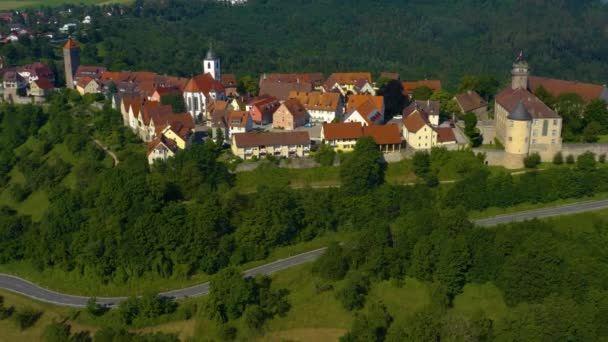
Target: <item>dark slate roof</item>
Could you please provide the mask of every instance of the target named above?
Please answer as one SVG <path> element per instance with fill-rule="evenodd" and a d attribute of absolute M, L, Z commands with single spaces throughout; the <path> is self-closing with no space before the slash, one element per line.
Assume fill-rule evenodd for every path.
<path fill-rule="evenodd" d="M 526 108 L 522 101 L 520 101 L 512 112 L 509 113 L 508 118 L 508 119 L 512 120 L 521 121 L 528 121 L 532 120 L 532 117 Z"/>
<path fill-rule="evenodd" d="M 207 53 L 205 59 L 208 60 L 215 60 L 216 58 L 214 51 L 210 48 Z"/>

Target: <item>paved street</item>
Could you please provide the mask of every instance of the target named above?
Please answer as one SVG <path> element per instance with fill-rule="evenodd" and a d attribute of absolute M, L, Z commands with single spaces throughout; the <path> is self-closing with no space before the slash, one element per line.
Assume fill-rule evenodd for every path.
<path fill-rule="evenodd" d="M 534 210 L 499 216 L 473 221 L 478 226 L 493 226 L 513 222 L 517 222 L 537 218 L 544 218 L 599 210 L 608 208 L 608 200 L 600 200 L 573 204 L 550 208 Z M 88 297 L 67 295 L 44 289 L 32 283 L 12 275 L 0 274 L 0 287 L 41 301 L 59 305 L 77 307 L 85 307 Z M 315 260 L 325 252 L 326 248 L 316 250 L 283 259 L 244 271 L 244 276 L 249 277 L 261 274 L 267 275 Z M 202 296 L 209 293 L 209 282 L 191 287 L 162 293 L 161 295 L 178 299 Z M 98 303 L 109 306 L 115 306 L 126 298 L 124 297 L 114 297 L 112 298 L 97 298 Z"/>
<path fill-rule="evenodd" d="M 573 214 L 604 209 L 608 208 L 608 200 L 600 200 L 598 201 L 593 201 L 577 203 L 549 208 L 526 211 L 512 214 L 497 216 L 485 219 L 476 220 L 472 221 L 479 226 L 492 226 L 514 222 L 519 222 L 536 218 L 544 218 L 565 215 Z"/>
<path fill-rule="evenodd" d="M 42 301 L 58 305 L 77 307 L 85 307 L 89 297 L 67 295 L 44 289 L 30 282 L 14 276 L 5 274 L 0 274 L 0 288 L 6 289 L 13 292 Z M 243 273 L 247 277 L 251 277 L 262 274 L 267 275 L 315 260 L 325 252 L 326 248 L 322 248 L 273 262 L 247 270 Z M 209 282 L 183 289 L 176 290 L 163 293 L 159 295 L 180 299 L 205 295 L 209 293 Z M 104 298 L 98 297 L 97 300 L 99 304 L 110 306 L 114 306 L 127 298 L 119 297 Z"/>

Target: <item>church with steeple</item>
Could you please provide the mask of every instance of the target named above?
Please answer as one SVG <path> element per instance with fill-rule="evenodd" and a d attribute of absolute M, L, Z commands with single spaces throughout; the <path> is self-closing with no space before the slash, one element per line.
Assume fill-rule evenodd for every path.
<path fill-rule="evenodd" d="M 550 161 L 557 152 L 561 151 L 562 145 L 561 133 L 562 129 L 562 119 L 557 113 L 544 103 L 529 90 L 529 77 L 530 73 L 529 65 L 521 52 L 519 56 L 513 64 L 511 74 L 512 78 L 511 87 L 505 89 L 498 93 L 495 99 L 495 124 L 496 136 L 504 146 L 507 158 L 506 164 L 517 168 L 522 162 L 524 157 L 533 153 L 538 153 L 544 161 Z"/>
<path fill-rule="evenodd" d="M 203 73 L 190 79 L 186 85 L 183 92 L 184 101 L 187 112 L 191 114 L 196 123 L 204 120 L 207 113 L 208 104 L 216 100 L 223 100 L 226 98 L 225 89 L 221 82 L 221 69 L 220 60 L 215 54 L 211 47 L 203 60 Z"/>

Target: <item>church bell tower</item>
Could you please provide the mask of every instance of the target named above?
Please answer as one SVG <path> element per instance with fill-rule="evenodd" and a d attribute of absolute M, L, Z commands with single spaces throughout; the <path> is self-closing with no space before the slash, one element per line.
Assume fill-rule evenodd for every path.
<path fill-rule="evenodd" d="M 204 74 L 209 73 L 216 81 L 221 82 L 220 60 L 215 54 L 211 46 L 210 47 L 203 62 L 203 70 Z"/>

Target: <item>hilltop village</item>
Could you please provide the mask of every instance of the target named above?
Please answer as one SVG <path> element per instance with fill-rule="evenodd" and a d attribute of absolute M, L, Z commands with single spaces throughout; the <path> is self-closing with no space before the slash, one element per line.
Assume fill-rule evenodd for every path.
<path fill-rule="evenodd" d="M 538 154 L 543 161 L 549 161 L 564 150 L 562 142 L 563 118 L 536 95 L 540 89 L 555 97 L 565 94 L 576 94 L 588 103 L 595 100 L 608 100 L 608 90 L 604 86 L 531 76 L 529 66 L 522 53 L 511 66 L 512 84 L 498 92 L 490 103 L 471 88 L 449 99 L 461 115 L 446 115 L 442 101 L 432 97 L 442 91 L 441 80 L 402 81 L 397 73 L 383 72 L 375 81 L 370 72 L 336 72 L 326 78 L 320 73 L 284 74 L 277 73 L 261 74 L 259 80 L 259 94 L 252 94 L 239 89 L 236 76 L 222 72 L 221 60 L 210 47 L 202 62 L 202 73 L 191 78 L 174 77 L 146 71 L 109 71 L 103 66 L 81 65 L 79 44 L 69 38 L 63 47 L 66 87 L 77 90 L 81 95 L 92 94 L 111 100 L 113 107 L 121 112 L 124 125 L 128 127 L 148 145 L 147 157 L 150 164 L 173 157 L 178 151 L 207 138 L 227 143 L 235 157 L 245 160 L 256 160 L 270 156 L 278 158 L 305 158 L 322 143 L 337 151 L 352 151 L 358 137 L 371 136 L 388 160 L 399 160 L 416 151 L 442 147 L 452 150 L 475 146 L 470 131 L 458 118 L 468 113 L 475 116 L 475 131 L 484 145 L 500 146 L 483 152 L 487 154 L 486 162 L 511 168 L 520 168 L 526 155 Z M 54 88 L 55 76 L 48 66 L 41 63 L 2 69 L 3 100 L 17 103 L 41 102 Z M 387 112 L 390 91 L 380 89 L 396 88 L 408 103 L 399 113 Z M 588 150 L 598 152 L 598 147 L 592 145 L 571 147 L 563 153 L 576 155 Z"/>

